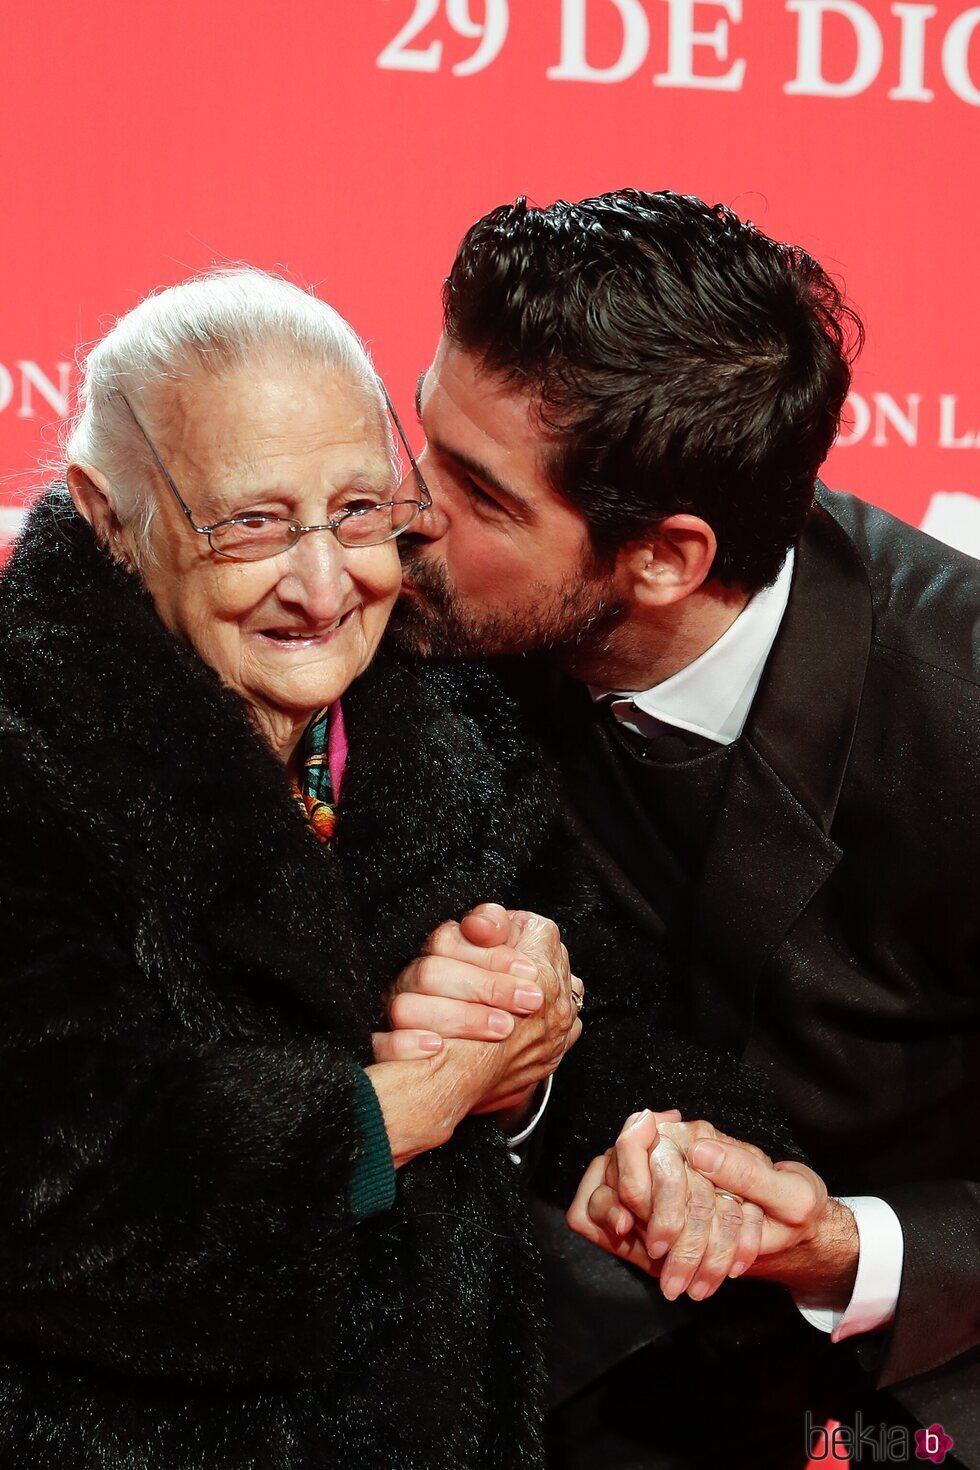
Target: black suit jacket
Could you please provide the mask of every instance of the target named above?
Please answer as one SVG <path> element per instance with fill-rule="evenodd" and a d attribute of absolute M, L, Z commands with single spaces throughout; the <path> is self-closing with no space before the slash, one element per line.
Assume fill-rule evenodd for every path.
<path fill-rule="evenodd" d="M 878 1194 L 895 1208 L 905 1232 L 905 1259 L 898 1311 L 886 1339 L 866 1339 L 861 1350 L 878 1358 L 880 1385 L 891 1386 L 918 1418 L 943 1422 L 966 1463 L 980 1463 L 980 998 L 977 993 L 980 952 L 980 698 L 978 675 L 979 564 L 858 500 L 821 489 L 798 550 L 788 608 L 742 738 L 735 748 L 722 802 L 695 890 L 689 977 L 689 1027 L 707 1047 L 738 1054 L 764 1069 L 803 1146 L 834 1192 Z M 637 887 L 584 829 L 573 789 L 568 794 L 569 814 L 615 898 L 658 945 L 665 927 L 654 895 Z M 588 1055 L 589 1028 L 578 1051 Z"/>

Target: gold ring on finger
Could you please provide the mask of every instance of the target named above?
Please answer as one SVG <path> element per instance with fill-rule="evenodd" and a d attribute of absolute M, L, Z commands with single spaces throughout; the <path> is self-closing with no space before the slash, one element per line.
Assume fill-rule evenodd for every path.
<path fill-rule="evenodd" d="M 744 1202 L 742 1198 L 736 1194 L 724 1190 L 716 1189 L 715 1193 L 717 1199 L 724 1199 L 732 1201 L 742 1205 Z"/>
<path fill-rule="evenodd" d="M 584 991 L 572 990 L 571 995 L 574 1003 L 578 1012 L 582 1011 L 584 1004 Z"/>

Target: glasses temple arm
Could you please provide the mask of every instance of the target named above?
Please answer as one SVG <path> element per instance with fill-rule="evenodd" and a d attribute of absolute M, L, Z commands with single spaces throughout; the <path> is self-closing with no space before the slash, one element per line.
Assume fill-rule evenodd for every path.
<path fill-rule="evenodd" d="M 115 390 L 116 395 L 120 398 L 125 405 L 134 423 L 148 446 L 159 469 L 187 519 L 195 530 L 200 529 L 194 524 L 192 512 L 185 502 L 162 459 L 155 445 L 142 424 L 126 395 L 119 390 Z"/>
<path fill-rule="evenodd" d="M 418 484 L 425 498 L 423 505 L 427 506 L 432 504 L 432 497 L 412 450 L 398 414 L 382 379 L 376 375 L 390 415 L 397 429 Z"/>

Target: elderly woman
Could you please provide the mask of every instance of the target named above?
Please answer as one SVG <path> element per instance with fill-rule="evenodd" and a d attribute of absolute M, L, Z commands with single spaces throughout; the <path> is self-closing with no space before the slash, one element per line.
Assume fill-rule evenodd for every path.
<path fill-rule="evenodd" d="M 509 702 L 486 672 L 412 667 L 376 650 L 401 581 L 395 542 L 430 499 L 417 469 L 400 487 L 383 392 L 357 339 L 330 308 L 279 279 L 244 270 L 197 279 L 150 298 L 122 319 L 88 357 L 65 477 L 36 507 L 0 587 L 0 1455 L 3 1470 L 323 1470 L 533 1467 L 541 1463 L 539 1270 L 505 1130 L 577 1038 L 580 993 L 550 913 L 598 980 L 589 1047 L 570 1052 L 540 1146 L 542 1189 L 567 1204 L 586 1160 L 608 1142 L 624 1112 L 649 1100 L 703 1109 L 742 1137 L 764 1112 L 748 1080 L 719 1059 L 691 1056 L 656 1005 L 648 934 L 619 935 L 604 920 Z M 399 1032 L 380 1031 L 392 989 Z M 491 970 L 496 1008 L 464 1005 L 484 998 Z"/>
<path fill-rule="evenodd" d="M 470 707 L 494 710 L 489 682 L 414 671 L 375 654 L 400 582 L 395 538 L 428 502 L 420 476 L 400 492 L 383 394 L 357 339 L 331 309 L 290 284 L 246 270 L 198 279 L 149 298 L 118 323 L 87 359 L 79 414 L 67 441 L 66 480 L 36 506 L 3 581 L 0 674 L 0 1461 L 6 1470 L 130 1467 L 529 1467 L 539 1462 L 536 1262 L 499 1113 L 521 1105 L 578 1034 L 571 977 L 553 925 L 519 916 L 490 958 L 519 1022 L 497 1016 L 509 1039 L 496 1047 L 408 1033 L 371 1061 L 385 993 L 427 948 L 432 978 L 462 985 L 471 949 L 452 920 L 479 902 L 534 903 L 551 820 L 503 716 L 493 737 L 478 732 Z"/>

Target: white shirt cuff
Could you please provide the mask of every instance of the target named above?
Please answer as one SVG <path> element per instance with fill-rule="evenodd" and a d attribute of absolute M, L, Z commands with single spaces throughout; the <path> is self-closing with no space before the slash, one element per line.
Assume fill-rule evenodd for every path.
<path fill-rule="evenodd" d="M 859 1253 L 856 1277 L 850 1301 L 843 1312 L 828 1308 L 798 1308 L 806 1320 L 817 1329 L 830 1334 L 834 1342 L 887 1326 L 894 1317 L 900 1290 L 904 1255 L 904 1238 L 900 1222 L 892 1207 L 878 1197 L 841 1197 L 839 1201 L 851 1210 L 857 1226 L 859 1241 Z"/>
<path fill-rule="evenodd" d="M 511 1162 L 520 1163 L 520 1157 L 513 1151 L 528 1139 L 536 1128 L 544 1114 L 551 1095 L 553 1079 L 553 1073 L 546 1080 L 542 1098 L 534 1114 L 526 1126 L 517 1134 L 506 1139 L 507 1145 Z"/>

